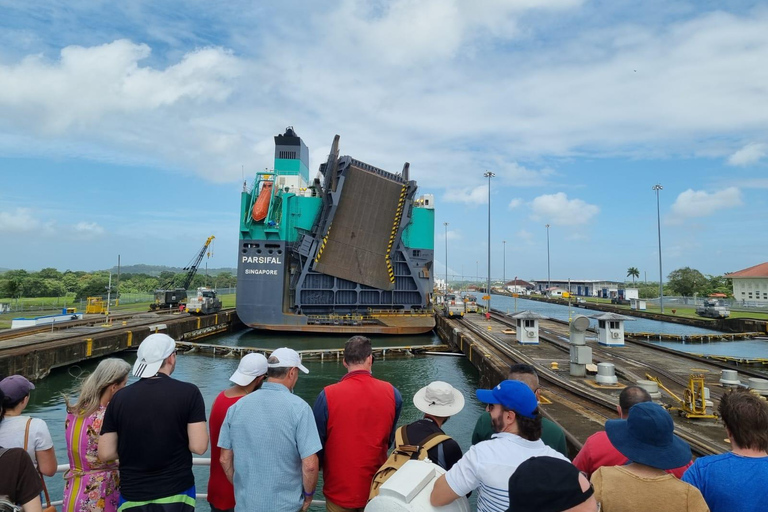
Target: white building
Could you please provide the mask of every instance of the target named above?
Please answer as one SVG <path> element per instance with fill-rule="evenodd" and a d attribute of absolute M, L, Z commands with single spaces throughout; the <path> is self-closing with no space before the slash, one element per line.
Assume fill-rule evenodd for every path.
<path fill-rule="evenodd" d="M 732 279 L 733 289 L 733 295 L 735 300 L 743 303 L 764 304 L 768 304 L 768 261 L 761 264 L 731 273 L 727 273 L 724 277 Z"/>

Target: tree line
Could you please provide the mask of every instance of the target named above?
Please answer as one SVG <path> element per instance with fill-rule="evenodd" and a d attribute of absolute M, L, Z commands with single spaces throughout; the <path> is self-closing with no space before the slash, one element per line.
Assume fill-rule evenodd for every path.
<path fill-rule="evenodd" d="M 666 282 L 663 287 L 664 295 L 674 295 L 691 297 L 695 295 L 703 297 L 716 293 L 721 293 L 732 297 L 732 280 L 723 276 L 706 275 L 695 269 L 684 267 L 673 271 L 668 274 Z M 633 287 L 637 288 L 640 298 L 653 298 L 658 297 L 659 286 L 658 282 L 633 282 Z M 640 277 L 635 266 L 628 269 L 627 277 Z"/>
<path fill-rule="evenodd" d="M 25 270 L 10 270 L 0 274 L 0 297 L 11 298 L 57 297 L 74 296 L 76 301 L 91 296 L 106 296 L 108 291 L 110 271 L 97 271 L 91 272 L 66 270 L 61 272 L 54 268 L 46 268 L 36 272 L 29 272 Z M 186 272 L 174 272 L 166 270 L 155 276 L 143 273 L 121 273 L 118 284 L 116 273 L 112 273 L 112 295 L 128 293 L 150 293 L 159 288 L 176 288 L 186 279 Z M 215 275 L 210 275 L 206 278 L 206 274 L 198 272 L 190 285 L 190 289 L 205 286 L 228 288 L 236 286 L 236 277 L 226 270 Z"/>

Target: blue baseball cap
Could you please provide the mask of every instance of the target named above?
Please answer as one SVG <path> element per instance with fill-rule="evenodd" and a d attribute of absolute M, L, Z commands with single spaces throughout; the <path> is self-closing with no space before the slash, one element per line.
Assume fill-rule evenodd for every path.
<path fill-rule="evenodd" d="M 520 381 L 508 380 L 504 380 L 494 388 L 489 390 L 485 389 L 476 390 L 476 396 L 481 402 L 489 404 L 500 404 L 508 409 L 512 410 L 519 415 L 532 419 L 536 417 L 536 411 L 538 404 L 535 394 L 526 384 Z"/>

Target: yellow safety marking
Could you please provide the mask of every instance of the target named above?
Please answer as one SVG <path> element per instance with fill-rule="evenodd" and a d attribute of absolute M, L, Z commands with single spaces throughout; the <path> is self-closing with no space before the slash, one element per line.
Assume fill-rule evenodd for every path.
<path fill-rule="evenodd" d="M 132 345 L 132 340 L 133 336 L 132 331 L 127 331 L 127 347 L 131 347 Z"/>
<path fill-rule="evenodd" d="M 86 357 L 91 357 L 92 354 L 93 342 L 92 338 L 87 338 L 86 341 Z"/>
<path fill-rule="evenodd" d="M 218 325 L 218 314 L 219 313 L 215 314 L 215 325 Z"/>
<path fill-rule="evenodd" d="M 201 327 L 201 317 L 198 317 L 197 320 L 197 329 L 199 330 Z"/>

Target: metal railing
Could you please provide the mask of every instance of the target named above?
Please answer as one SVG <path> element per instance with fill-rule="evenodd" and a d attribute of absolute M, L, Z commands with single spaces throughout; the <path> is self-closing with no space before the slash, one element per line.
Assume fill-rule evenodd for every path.
<path fill-rule="evenodd" d="M 193 457 L 192 462 L 193 466 L 210 466 L 211 462 L 211 458 Z M 56 474 L 64 473 L 70 469 L 70 464 L 61 464 L 57 466 Z M 207 493 L 196 493 L 196 500 L 203 500 L 207 499 Z M 311 505 L 325 506 L 325 500 L 313 500 Z M 57 506 L 61 506 L 63 503 L 63 498 L 62 500 L 52 501 L 50 505 Z"/>

